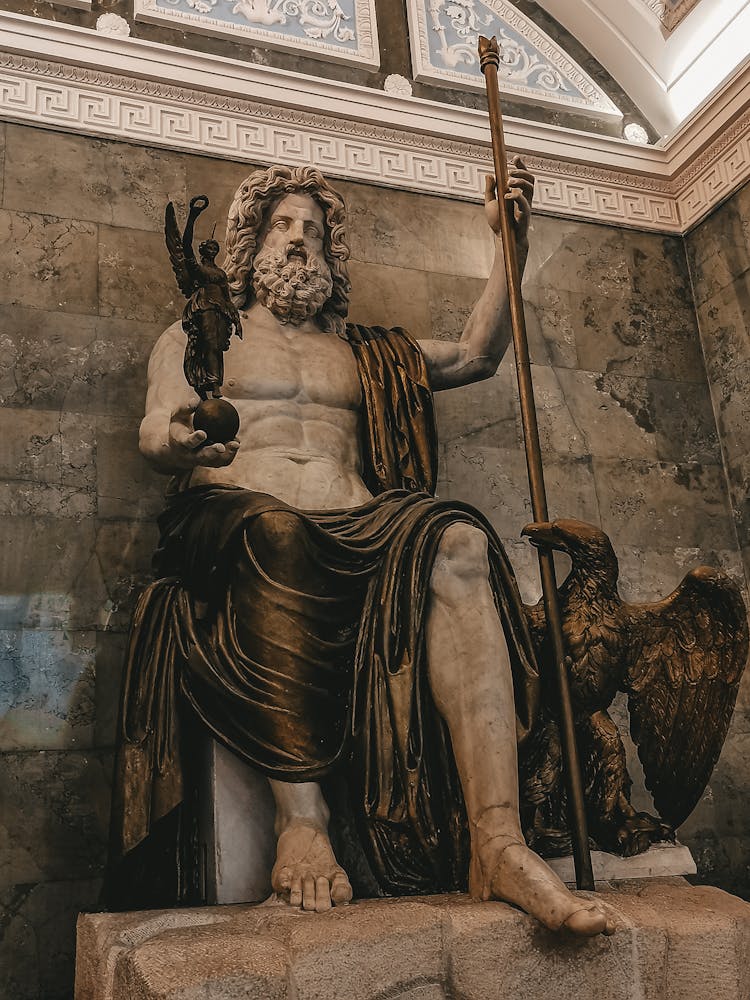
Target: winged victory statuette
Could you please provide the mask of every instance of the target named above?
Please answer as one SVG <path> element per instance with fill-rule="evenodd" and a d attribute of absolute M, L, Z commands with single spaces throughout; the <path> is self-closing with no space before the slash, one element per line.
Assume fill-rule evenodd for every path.
<path fill-rule="evenodd" d="M 748 616 L 738 586 L 723 572 L 703 566 L 690 571 L 671 595 L 654 604 L 627 604 L 617 594 L 618 560 L 609 539 L 600 529 L 573 519 L 526 526 L 523 533 L 536 545 L 568 553 L 573 567 L 559 590 L 570 685 L 583 773 L 587 815 L 591 835 L 602 850 L 627 856 L 641 853 L 657 840 L 674 840 L 674 830 L 689 816 L 706 787 L 725 740 L 748 655 Z M 558 727 L 551 694 L 546 693 L 539 722 L 521 761 L 522 796 L 528 804 L 525 825 L 530 844 L 545 855 L 568 853 L 570 847 Z M 608 711 L 618 691 L 627 693 L 631 732 L 658 815 L 637 811 L 630 803 L 631 778 L 628 773 L 622 739 Z M 550 658 L 543 605 L 527 607 L 527 616 L 542 665 Z"/>
<path fill-rule="evenodd" d="M 188 300 L 183 311 L 182 326 L 187 338 L 184 366 L 186 380 L 202 399 L 193 416 L 193 425 L 196 430 L 205 430 L 209 443 L 226 442 L 235 437 L 239 428 L 239 416 L 233 405 L 221 397 L 224 374 L 224 353 L 229 349 L 232 333 L 242 338 L 241 319 L 231 297 L 226 272 L 215 263 L 220 247 L 213 237 L 199 244 L 200 260 L 196 260 L 193 245 L 193 237 L 196 220 L 209 204 L 209 199 L 203 194 L 191 199 L 184 233 L 180 233 L 173 203 L 169 201 L 165 213 L 165 238 L 173 269 L 180 289 Z"/>

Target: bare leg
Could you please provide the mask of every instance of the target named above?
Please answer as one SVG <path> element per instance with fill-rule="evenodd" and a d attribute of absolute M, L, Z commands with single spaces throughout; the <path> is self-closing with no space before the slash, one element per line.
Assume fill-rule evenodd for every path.
<path fill-rule="evenodd" d="M 433 571 L 427 625 L 428 669 L 433 698 L 449 728 L 469 818 L 472 848 L 470 891 L 474 898 L 485 900 L 492 897 L 515 903 L 553 930 L 563 927 L 585 936 L 614 930 L 601 905 L 576 898 L 549 868 L 525 843 L 519 821 L 515 710 L 511 672 L 507 648 L 489 584 L 486 539 L 483 533 L 467 524 L 455 524 L 444 532 Z"/>
<path fill-rule="evenodd" d="M 328 836 L 329 812 L 318 783 L 294 783 L 271 780 L 270 784 L 276 804 L 277 859 L 272 872 L 272 888 L 292 905 L 321 912 L 352 900 L 352 890 L 345 872 L 337 863 Z"/>

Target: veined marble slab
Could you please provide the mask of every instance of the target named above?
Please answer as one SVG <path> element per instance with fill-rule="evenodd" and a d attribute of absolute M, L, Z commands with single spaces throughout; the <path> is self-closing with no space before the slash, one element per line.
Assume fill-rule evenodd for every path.
<path fill-rule="evenodd" d="M 692 875 L 697 874 L 697 867 L 688 847 L 677 842 L 656 844 L 641 854 L 627 858 L 600 851 L 591 851 L 592 863 L 595 880 L 612 882 L 635 879 L 648 879 L 662 877 Z M 546 859 L 549 865 L 564 882 L 571 884 L 575 883 L 574 861 L 571 855 L 563 858 Z"/>

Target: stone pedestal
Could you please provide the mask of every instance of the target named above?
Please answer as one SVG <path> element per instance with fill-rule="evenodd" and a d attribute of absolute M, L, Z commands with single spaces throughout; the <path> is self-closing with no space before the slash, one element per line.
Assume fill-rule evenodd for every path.
<path fill-rule="evenodd" d="M 611 909 L 618 927 L 614 937 L 579 940 L 544 930 L 535 921 L 505 903 L 473 903 L 464 895 L 358 902 L 322 915 L 301 913 L 280 904 L 118 914 L 84 914 L 79 918 L 75 1000 L 393 1000 L 641 1000 L 749 1000 L 750 990 L 750 905 L 715 888 L 690 886 L 680 878 L 601 885 L 599 896 Z"/>

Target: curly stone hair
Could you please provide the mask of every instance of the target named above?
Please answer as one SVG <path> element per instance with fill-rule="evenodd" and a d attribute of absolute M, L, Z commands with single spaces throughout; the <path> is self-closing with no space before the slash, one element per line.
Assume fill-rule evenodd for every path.
<path fill-rule="evenodd" d="M 305 194 L 313 198 L 323 210 L 325 223 L 324 256 L 332 275 L 333 289 L 330 297 L 319 314 L 320 325 L 328 332 L 343 334 L 348 310 L 350 284 L 345 262 L 351 254 L 345 235 L 345 206 L 341 195 L 332 188 L 320 172 L 312 166 L 296 167 L 275 166 L 252 174 L 238 187 L 228 214 L 226 241 L 226 257 L 223 264 L 234 300 L 239 308 L 247 308 L 252 302 L 254 261 L 265 220 L 273 205 L 287 194 Z"/>

